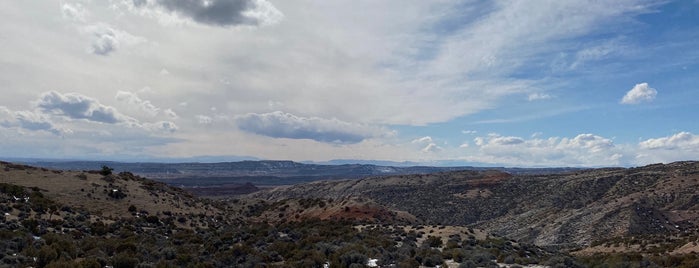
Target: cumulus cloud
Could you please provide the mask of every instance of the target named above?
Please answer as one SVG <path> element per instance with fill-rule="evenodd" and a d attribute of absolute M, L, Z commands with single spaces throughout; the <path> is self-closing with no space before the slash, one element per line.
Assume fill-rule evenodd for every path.
<path fill-rule="evenodd" d="M 416 139 L 414 139 L 411 143 L 420 145 L 422 148 L 420 151 L 424 153 L 432 153 L 439 152 L 443 150 L 443 148 L 437 145 L 430 136 L 426 136 Z"/>
<path fill-rule="evenodd" d="M 125 102 L 129 104 L 134 105 L 143 111 L 147 113 L 152 116 L 157 115 L 160 109 L 154 105 L 149 101 L 140 99 L 137 94 L 132 92 L 124 91 L 118 91 L 115 97 L 116 100 Z"/>
<path fill-rule="evenodd" d="M 175 119 L 179 118 L 179 117 L 176 112 L 171 109 L 167 108 L 169 109 L 165 109 L 163 112 L 165 115 L 173 119 Z"/>
<path fill-rule="evenodd" d="M 89 51 L 94 54 L 104 56 L 108 55 L 125 45 L 130 46 L 145 42 L 143 37 L 136 36 L 124 31 L 103 23 L 97 23 L 97 24 L 85 26 L 80 29 L 81 32 L 89 36 L 91 40 Z"/>
<path fill-rule="evenodd" d="M 699 135 L 688 132 L 679 132 L 670 136 L 648 139 L 638 143 L 638 149 L 636 153 L 636 163 L 641 164 L 645 164 L 662 162 L 666 163 L 674 161 L 699 160 Z"/>
<path fill-rule="evenodd" d="M 522 138 L 509 136 L 510 137 L 497 136 L 493 136 L 489 139 L 489 143 L 493 144 L 502 145 L 514 145 L 523 143 L 524 141 Z"/>
<path fill-rule="evenodd" d="M 583 148 L 588 149 L 592 152 L 599 152 L 609 148 L 614 147 L 612 140 L 597 135 L 591 134 L 579 134 L 574 138 L 569 140 L 565 138 L 561 143 L 561 145 L 571 148 Z"/>
<path fill-rule="evenodd" d="M 465 160 L 486 163 L 506 163 L 520 165 L 571 165 L 575 166 L 586 165 L 618 165 L 624 156 L 623 152 L 613 144 L 612 140 L 593 134 L 580 134 L 572 138 L 563 137 L 537 138 L 525 139 L 520 137 L 506 136 L 493 133 L 486 136 L 474 138 L 476 152 L 466 157 Z"/>
<path fill-rule="evenodd" d="M 0 105 L 0 126 L 8 128 L 11 127 L 17 127 L 28 130 L 35 131 L 46 131 L 58 135 L 72 132 L 69 130 L 55 126 L 46 116 L 36 112 L 26 111 L 12 111 L 5 107 Z"/>
<path fill-rule="evenodd" d="M 141 14 L 157 17 L 161 20 L 173 20 L 172 16 L 181 19 L 190 20 L 198 23 L 215 26 L 225 27 L 241 25 L 250 25 L 255 26 L 272 24 L 278 22 L 283 18 L 283 14 L 269 2 L 265 0 L 125 0 L 121 2 L 131 10 Z"/>
<path fill-rule="evenodd" d="M 86 21 L 87 11 L 82 4 L 78 3 L 63 3 L 61 6 L 61 10 L 64 18 L 77 22 L 84 22 Z"/>
<path fill-rule="evenodd" d="M 434 143 L 429 143 L 428 145 L 424 147 L 421 151 L 424 153 L 433 153 L 438 152 L 443 150 L 443 148 L 439 146 Z"/>
<path fill-rule="evenodd" d="M 68 93 L 64 94 L 54 91 L 50 91 L 42 94 L 36 104 L 37 108 L 45 112 L 66 117 L 72 119 L 82 119 L 90 121 L 111 124 L 131 121 L 134 120 L 120 113 L 113 107 L 104 105 L 95 99 L 76 93 Z"/>
<path fill-rule="evenodd" d="M 627 92 L 620 102 L 622 104 L 638 104 L 642 102 L 649 102 L 655 99 L 657 94 L 657 90 L 651 87 L 646 83 L 641 83 L 635 85 L 632 89 Z"/>
<path fill-rule="evenodd" d="M 639 143 L 639 147 L 643 149 L 658 150 L 672 150 L 679 149 L 686 150 L 699 151 L 699 136 L 693 134 L 689 132 L 680 132 L 671 136 L 645 140 Z"/>
<path fill-rule="evenodd" d="M 316 117 L 300 117 L 292 114 L 279 111 L 261 114 L 251 113 L 236 117 L 235 121 L 239 129 L 251 133 L 276 138 L 305 139 L 309 139 L 321 142 L 340 143 L 357 143 L 369 138 L 383 136 L 386 131 L 380 128 L 365 125 L 346 122 L 335 119 L 328 119 Z"/>

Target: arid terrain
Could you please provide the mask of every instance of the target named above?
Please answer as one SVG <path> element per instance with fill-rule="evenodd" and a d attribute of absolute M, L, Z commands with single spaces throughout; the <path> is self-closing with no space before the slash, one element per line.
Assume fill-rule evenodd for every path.
<path fill-rule="evenodd" d="M 695 267 L 699 264 L 697 257 L 699 206 L 699 162 L 680 162 L 625 169 L 619 168 L 580 170 L 557 174 L 530 175 L 493 171 L 454 171 L 437 173 L 370 177 L 359 179 L 323 181 L 265 189 L 248 195 L 204 200 L 184 190 L 125 172 L 115 173 L 108 167 L 92 171 L 62 171 L 0 162 L 0 239 L 0 266 L 17 267 L 320 267 L 419 267 L 489 267 L 494 265 L 561 267 Z"/>

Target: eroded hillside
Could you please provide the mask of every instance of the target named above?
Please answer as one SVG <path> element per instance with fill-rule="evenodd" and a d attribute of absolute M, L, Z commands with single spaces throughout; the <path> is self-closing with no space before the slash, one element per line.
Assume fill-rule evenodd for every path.
<path fill-rule="evenodd" d="M 467 225 L 481 228 L 504 236 L 545 246 L 582 247 L 613 237 L 696 232 L 699 215 L 699 162 L 678 162 L 665 165 L 661 164 L 629 169 L 617 168 L 589 170 L 563 174 L 539 175 L 513 175 L 497 171 L 466 171 L 419 175 L 376 177 L 357 180 L 319 182 L 274 189 L 252 195 L 269 200 L 278 200 L 295 197 L 342 198 L 363 197 L 393 210 L 404 211 L 427 223 L 453 225 Z"/>
<path fill-rule="evenodd" d="M 106 167 L 100 171 L 67 172 L 0 162 L 0 267 L 292 267 L 378 267 L 409 267 L 446 265 L 495 266 L 498 261 L 513 264 L 574 263 L 570 256 L 524 243 L 520 243 L 476 229 L 462 226 L 427 226 L 419 224 L 408 214 L 395 212 L 366 199 L 358 198 L 343 199 L 295 198 L 271 202 L 257 199 L 238 199 L 225 202 L 194 198 L 185 191 L 124 172 L 115 175 Z"/>

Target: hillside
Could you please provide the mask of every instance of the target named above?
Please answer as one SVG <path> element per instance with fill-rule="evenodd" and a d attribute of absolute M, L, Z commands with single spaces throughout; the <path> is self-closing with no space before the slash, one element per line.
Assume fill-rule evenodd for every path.
<path fill-rule="evenodd" d="M 181 189 L 124 172 L 112 175 L 109 168 L 93 171 L 64 171 L 0 162 L 0 242 L 0 267 L 323 267 L 473 267 L 670 267 L 695 267 L 699 266 L 697 220 L 699 162 L 681 162 L 627 169 L 617 168 L 586 170 L 561 174 L 515 175 L 500 171 L 458 171 L 416 175 L 383 176 L 352 180 L 326 181 L 274 188 L 235 198 L 212 200 L 198 198 Z"/>
<path fill-rule="evenodd" d="M 404 211 L 430 224 L 474 226 L 507 237 L 544 246 L 562 247 L 571 249 L 596 245 L 610 238 L 679 234 L 696 234 L 699 215 L 699 162 L 678 162 L 665 165 L 661 164 L 629 169 L 617 168 L 587 170 L 561 174 L 535 175 L 514 175 L 499 171 L 462 171 L 439 173 L 427 175 L 407 175 L 365 178 L 360 180 L 326 181 L 273 189 L 253 194 L 258 199 L 277 200 L 296 197 L 339 198 L 362 197 L 393 210 Z"/>
<path fill-rule="evenodd" d="M 325 199 L 317 198 L 295 198 L 273 201 L 243 198 L 225 202 L 199 199 L 180 189 L 124 172 L 113 175 L 108 167 L 98 171 L 64 171 L 0 162 L 0 267 L 279 267 L 378 267 L 409 267 L 445 265 L 495 266 L 495 262 L 525 264 L 548 263 L 575 263 L 570 256 L 524 243 L 520 243 L 476 229 L 462 226 L 425 226 L 409 214 L 394 211 L 362 198 Z"/>
<path fill-rule="evenodd" d="M 89 171 L 85 172 L 52 170 L 4 162 L 0 162 L 0 182 L 30 188 L 48 198 L 68 207 L 87 210 L 92 214 L 107 218 L 130 217 L 135 213 L 127 209 L 133 205 L 139 212 L 143 211 L 149 214 L 160 214 L 167 212 L 174 215 L 195 214 L 222 215 L 221 210 L 194 198 L 191 194 L 178 188 L 170 187 L 163 183 L 144 179 L 127 172 L 116 174 L 100 174 L 100 171 Z"/>

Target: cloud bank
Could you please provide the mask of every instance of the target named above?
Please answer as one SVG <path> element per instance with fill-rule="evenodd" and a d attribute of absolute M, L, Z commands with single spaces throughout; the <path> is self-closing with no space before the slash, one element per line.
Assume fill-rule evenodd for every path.
<path fill-rule="evenodd" d="M 699 136 L 693 134 L 688 132 L 680 132 L 671 136 L 645 140 L 639 143 L 640 148 L 644 149 L 657 150 L 673 150 L 677 149 L 695 151 L 699 151 Z"/>
<path fill-rule="evenodd" d="M 593 134 L 580 134 L 572 138 L 563 137 L 537 138 L 526 139 L 514 136 L 503 136 L 499 134 L 491 133 L 491 134 L 474 138 L 475 146 L 463 147 L 463 149 L 476 151 L 472 155 L 462 158 L 468 161 L 496 164 L 506 163 L 525 166 L 568 165 L 574 166 L 607 165 L 618 165 L 622 164 L 624 154 L 622 149 L 615 146 L 612 140 Z"/>

